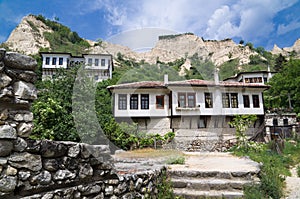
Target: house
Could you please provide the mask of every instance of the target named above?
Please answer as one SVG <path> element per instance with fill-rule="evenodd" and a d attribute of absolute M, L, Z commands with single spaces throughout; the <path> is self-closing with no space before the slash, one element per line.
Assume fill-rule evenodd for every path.
<path fill-rule="evenodd" d="M 270 87 L 259 83 L 251 83 L 224 81 L 218 81 L 218 77 L 214 81 L 210 81 L 195 79 L 180 81 L 168 81 L 168 77 L 165 76 L 164 82 L 158 81 L 149 81 L 129 83 L 110 86 L 108 88 L 113 96 L 113 104 L 114 116 L 117 121 L 121 121 L 134 122 L 138 123 L 139 128 L 154 133 L 164 133 L 170 131 L 195 133 L 204 132 L 202 133 L 216 132 L 234 135 L 235 129 L 230 127 L 228 123 L 233 119 L 234 115 L 239 114 L 252 114 L 257 115 L 259 119 L 250 132 L 251 133 L 263 123 L 264 116 L 263 95 L 263 91 Z"/>
<path fill-rule="evenodd" d="M 241 72 L 232 77 L 227 78 L 222 81 L 239 82 L 261 84 L 266 84 L 272 77 L 277 72 L 270 72 L 269 68 L 268 71 L 259 71 L 245 72 Z"/>
<path fill-rule="evenodd" d="M 41 52 L 40 54 L 42 58 L 42 79 L 52 78 L 56 73 L 58 69 L 67 69 L 75 66 L 80 65 L 84 66 L 87 72 L 88 76 L 92 78 L 97 82 L 107 79 L 112 78 L 113 62 L 112 55 L 108 54 L 82 54 L 82 56 L 73 56 L 69 53 L 49 52 Z"/>

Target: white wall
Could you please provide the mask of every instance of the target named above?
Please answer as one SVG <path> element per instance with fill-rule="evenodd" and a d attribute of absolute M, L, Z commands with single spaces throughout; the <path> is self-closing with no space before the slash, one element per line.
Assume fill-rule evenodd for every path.
<path fill-rule="evenodd" d="M 246 114 L 250 114 L 263 115 L 264 113 L 262 94 L 262 89 L 238 88 L 228 88 L 206 87 L 171 87 L 173 93 L 172 97 L 173 109 L 173 115 L 177 116 L 184 115 L 225 115 Z M 196 109 L 187 108 L 186 110 L 180 110 L 176 107 L 178 107 L 178 92 L 196 92 Z M 238 93 L 238 108 L 222 108 L 222 94 L 220 94 L 224 92 L 233 93 Z M 207 92 L 211 92 L 213 95 L 213 108 L 205 108 L 205 100 L 204 93 Z M 253 107 L 252 95 L 258 95 L 260 105 L 258 109 Z M 244 108 L 243 99 L 243 95 L 249 95 L 250 103 L 250 108 Z"/>
<path fill-rule="evenodd" d="M 165 89 L 137 89 L 139 90 L 131 89 L 119 89 L 114 91 L 114 116 L 117 117 L 166 117 L 170 115 L 169 104 L 168 91 Z M 118 105 L 118 95 L 120 94 L 127 94 L 127 110 L 119 110 Z M 138 109 L 136 110 L 131 110 L 130 107 L 130 94 L 139 94 L 138 103 Z M 145 110 L 141 109 L 141 98 L 140 94 L 149 94 L 149 109 Z M 156 96 L 158 95 L 164 95 L 164 109 L 157 109 L 156 106 Z"/>
<path fill-rule="evenodd" d="M 68 54 L 43 54 L 42 57 L 43 57 L 42 68 L 67 68 L 68 64 L 68 59 L 70 59 L 70 55 Z M 50 61 L 48 65 L 46 65 L 46 57 L 49 57 L 50 59 Z M 59 65 L 59 58 L 63 58 L 63 64 L 61 65 Z M 56 64 L 54 65 L 52 64 L 52 60 L 55 56 L 56 60 Z"/>

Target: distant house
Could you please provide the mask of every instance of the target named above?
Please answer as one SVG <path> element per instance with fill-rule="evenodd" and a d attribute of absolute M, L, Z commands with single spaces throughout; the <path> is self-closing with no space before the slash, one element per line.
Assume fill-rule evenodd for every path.
<path fill-rule="evenodd" d="M 93 78 L 97 82 L 107 79 L 112 78 L 113 62 L 112 55 L 108 54 L 84 54 L 81 56 L 73 56 L 69 53 L 47 52 L 41 52 L 40 54 L 42 58 L 42 78 L 44 79 L 51 78 L 57 73 L 57 69 L 62 69 L 60 68 L 66 69 L 70 68 L 76 65 L 83 65 L 87 71 L 89 77 Z"/>
<path fill-rule="evenodd" d="M 269 88 L 268 86 L 258 83 L 231 82 L 229 81 L 208 81 L 195 79 L 182 81 L 169 81 L 166 75 L 164 82 L 156 81 L 150 81 L 129 83 L 110 86 L 107 88 L 113 93 L 113 105 L 114 115 L 117 121 L 129 121 L 137 122 L 140 128 L 152 132 L 164 133 L 170 131 L 177 131 L 188 130 L 207 132 L 214 131 L 218 131 L 222 133 L 234 133 L 234 129 L 229 126 L 227 122 L 231 121 L 236 114 L 254 114 L 258 116 L 259 120 L 254 126 L 253 130 L 259 126 L 263 121 L 264 116 L 263 91 Z"/>
<path fill-rule="evenodd" d="M 261 71 L 245 72 L 241 72 L 236 75 L 235 76 L 224 79 L 223 81 L 238 82 L 250 83 L 261 84 L 266 84 L 271 79 L 274 74 L 277 74 L 274 72 L 270 72 L 269 70 L 267 71 Z"/>

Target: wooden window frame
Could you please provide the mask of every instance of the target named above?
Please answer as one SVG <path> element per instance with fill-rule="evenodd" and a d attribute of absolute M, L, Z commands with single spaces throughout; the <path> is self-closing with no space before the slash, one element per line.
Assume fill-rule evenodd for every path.
<path fill-rule="evenodd" d="M 156 109 L 164 109 L 164 95 L 157 95 L 156 98 Z M 162 103 L 161 104 L 157 102 L 159 102 L 158 98 L 159 100 L 160 98 Z"/>

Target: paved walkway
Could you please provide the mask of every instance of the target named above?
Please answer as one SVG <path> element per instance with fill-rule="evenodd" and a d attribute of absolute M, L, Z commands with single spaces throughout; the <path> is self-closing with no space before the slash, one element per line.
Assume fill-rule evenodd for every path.
<path fill-rule="evenodd" d="M 284 198 L 287 199 L 299 199 L 300 197 L 300 178 L 298 177 L 297 176 L 296 167 L 291 170 L 292 176 L 286 178 L 286 186 L 285 193 L 286 193 Z"/>

